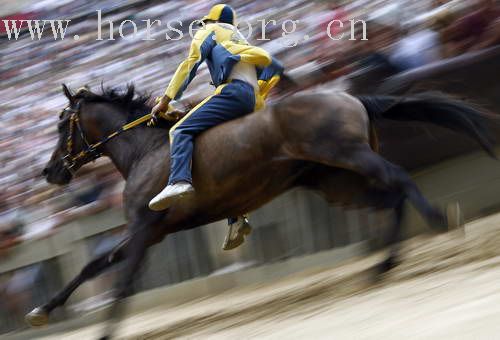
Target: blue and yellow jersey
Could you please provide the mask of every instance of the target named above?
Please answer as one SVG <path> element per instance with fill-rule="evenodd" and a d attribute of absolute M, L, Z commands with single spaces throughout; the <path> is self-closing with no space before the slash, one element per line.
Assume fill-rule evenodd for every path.
<path fill-rule="evenodd" d="M 212 79 L 212 83 L 217 86 L 227 82 L 233 68 L 240 61 L 256 66 L 260 91 L 260 95 L 266 98 L 271 88 L 279 81 L 279 76 L 283 73 L 283 68 L 281 64 L 270 56 L 264 49 L 250 45 L 236 27 L 232 25 L 224 23 L 211 23 L 198 30 L 192 41 L 188 57 L 178 67 L 165 93 L 169 98 L 176 99 L 180 99 L 184 91 L 195 76 L 198 69 L 201 64 L 206 61 Z"/>

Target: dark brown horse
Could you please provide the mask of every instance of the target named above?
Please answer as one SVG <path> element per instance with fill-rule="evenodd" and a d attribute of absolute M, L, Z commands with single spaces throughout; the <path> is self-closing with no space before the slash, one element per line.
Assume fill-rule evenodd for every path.
<path fill-rule="evenodd" d="M 195 196 L 174 202 L 166 212 L 155 212 L 148 209 L 148 201 L 163 188 L 169 176 L 169 162 L 168 123 L 163 127 L 148 128 L 144 124 L 111 139 L 97 149 L 88 150 L 88 146 L 103 140 L 129 122 L 149 112 L 145 98 L 134 99 L 133 86 L 122 96 L 115 91 L 106 91 L 101 96 L 86 89 L 74 94 L 65 86 L 63 87 L 70 104 L 61 114 L 59 125 L 59 141 L 53 154 L 43 173 L 50 183 L 62 185 L 69 183 L 77 169 L 100 154 L 109 156 L 126 181 L 124 201 L 129 233 L 129 238 L 114 250 L 95 259 L 83 268 L 81 273 L 45 305 L 37 308 L 26 317 L 31 325 L 46 324 L 51 310 L 64 304 L 72 292 L 85 281 L 96 276 L 109 267 L 123 260 L 129 261 L 116 285 L 116 301 L 131 295 L 133 282 L 149 246 L 161 241 L 166 235 L 254 210 L 291 188 L 300 186 L 321 192 L 328 201 L 332 203 L 395 209 L 396 215 L 390 243 L 396 243 L 399 238 L 403 203 L 407 198 L 431 225 L 441 227 L 446 224 L 446 217 L 437 209 L 430 205 L 404 170 L 381 157 L 373 149 L 372 121 L 376 119 L 410 120 L 427 121 L 468 135 L 480 143 L 487 152 L 493 155 L 492 141 L 487 132 L 488 116 L 463 102 L 436 95 L 419 95 L 407 98 L 389 97 L 353 97 L 345 93 L 322 92 L 295 94 L 267 109 L 213 128 L 197 137 L 193 162 Z M 119 303 L 115 302 L 111 309 L 110 319 L 120 315 Z M 395 259 L 391 256 L 383 264 L 383 269 L 390 269 Z"/>

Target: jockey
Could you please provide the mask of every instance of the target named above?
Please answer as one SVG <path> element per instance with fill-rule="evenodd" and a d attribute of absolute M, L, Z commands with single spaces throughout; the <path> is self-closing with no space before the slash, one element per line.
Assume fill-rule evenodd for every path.
<path fill-rule="evenodd" d="M 170 176 L 167 187 L 149 202 L 149 206 L 153 211 L 165 210 L 171 200 L 194 192 L 191 174 L 191 163 L 194 138 L 207 129 L 230 120 L 238 118 L 263 108 L 264 101 L 272 88 L 278 83 L 283 71 L 283 67 L 280 62 L 274 59 L 262 48 L 251 46 L 235 26 L 235 12 L 229 5 L 220 4 L 212 7 L 208 15 L 201 20 L 202 26 L 196 33 L 192 41 L 188 57 L 178 67 L 164 95 L 152 111 L 153 120 L 162 115 L 168 119 L 177 120 L 173 113 L 169 114 L 169 102 L 181 98 L 183 92 L 195 76 L 200 65 L 206 61 L 213 83 L 216 88 L 215 93 L 204 100 L 190 111 L 170 129 L 171 156 L 171 165 Z M 243 217 L 231 219 L 230 224 L 237 223 L 244 224 L 249 222 Z"/>

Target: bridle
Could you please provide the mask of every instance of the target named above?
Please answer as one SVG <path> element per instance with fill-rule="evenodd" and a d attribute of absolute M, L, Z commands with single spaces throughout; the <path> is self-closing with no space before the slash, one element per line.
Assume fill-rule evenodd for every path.
<path fill-rule="evenodd" d="M 66 155 L 62 157 L 63 165 L 69 172 L 74 173 L 76 167 L 78 162 L 83 159 L 85 160 L 82 165 L 97 159 L 103 154 L 96 150 L 102 143 L 90 144 L 87 139 L 81 125 L 79 116 L 81 104 L 80 101 L 76 103 L 75 108 L 69 107 L 63 111 L 70 113 L 69 124 L 69 132 L 66 141 Z M 73 154 L 75 126 L 84 144 L 84 149 L 75 155 Z"/>
<path fill-rule="evenodd" d="M 112 139 L 124 132 L 130 129 L 150 120 L 152 116 L 151 114 L 147 114 L 125 125 L 102 140 L 96 143 L 91 144 L 86 137 L 80 122 L 80 117 L 81 101 L 78 101 L 75 105 L 75 107 L 67 107 L 63 112 L 70 113 L 69 124 L 69 132 L 66 141 L 66 154 L 62 158 L 63 165 L 72 175 L 77 170 L 77 166 L 80 161 L 82 166 L 101 157 L 103 153 L 98 149 L 101 147 Z M 74 144 L 75 126 L 84 144 L 83 150 L 75 154 L 74 153 Z"/>

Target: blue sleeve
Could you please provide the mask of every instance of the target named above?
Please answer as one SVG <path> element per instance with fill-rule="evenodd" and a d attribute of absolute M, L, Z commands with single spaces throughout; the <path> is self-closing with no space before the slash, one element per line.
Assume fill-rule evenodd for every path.
<path fill-rule="evenodd" d="M 258 69 L 258 80 L 268 81 L 269 80 L 275 76 L 280 76 L 282 75 L 284 71 L 284 67 L 282 63 L 280 61 L 273 57 L 270 65 L 262 69 Z"/>

